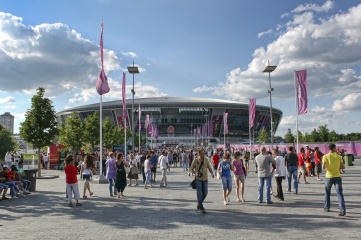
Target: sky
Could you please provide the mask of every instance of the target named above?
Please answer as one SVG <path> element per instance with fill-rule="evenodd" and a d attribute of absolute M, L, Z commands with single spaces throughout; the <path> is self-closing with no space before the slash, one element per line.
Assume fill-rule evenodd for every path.
<path fill-rule="evenodd" d="M 37 0 L 0 0 L 0 113 L 9 112 L 15 116 L 15 133 L 19 132 L 19 125 L 25 118 L 25 113 L 31 106 L 31 98 L 39 87 L 45 87 L 45 96 L 51 99 L 56 111 L 99 102 L 99 96 L 96 92 L 95 86 L 100 66 L 99 40 L 101 23 L 104 22 L 104 65 L 111 91 L 103 97 L 103 101 L 120 100 L 122 73 L 134 62 L 141 70 L 135 77 L 135 98 L 152 97 L 196 97 L 234 100 L 247 103 L 249 98 L 257 98 L 257 105 L 270 106 L 268 74 L 262 72 L 268 63 L 278 66 L 271 76 L 273 107 L 283 111 L 283 118 L 275 135 L 284 136 L 288 128 L 296 132 L 296 121 L 294 71 L 307 69 L 308 113 L 298 117 L 300 132 L 310 132 L 319 126 L 327 124 L 328 128 L 339 133 L 361 132 L 361 66 L 361 3 L 355 0 L 337 1 L 232 0 L 67 0 L 58 1 Z M 132 75 L 127 74 L 127 98 L 131 98 Z"/>

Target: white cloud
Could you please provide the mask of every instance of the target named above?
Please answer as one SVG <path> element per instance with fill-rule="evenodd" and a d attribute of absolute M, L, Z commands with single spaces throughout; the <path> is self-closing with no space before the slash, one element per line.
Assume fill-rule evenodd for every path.
<path fill-rule="evenodd" d="M 15 109 L 18 107 L 15 105 L 10 105 L 6 106 L 3 106 L 4 109 Z"/>
<path fill-rule="evenodd" d="M 290 12 L 297 13 L 298 13 L 306 11 L 324 12 L 326 12 L 333 8 L 333 3 L 331 0 L 327 0 L 324 4 L 320 6 L 315 4 L 301 4 L 299 5 L 294 9 Z"/>
<path fill-rule="evenodd" d="M 204 92 L 208 91 L 215 96 L 226 96 L 230 99 L 243 102 L 250 98 L 262 99 L 269 96 L 267 92 L 269 87 L 268 74 L 261 73 L 268 60 L 274 65 L 278 65 L 277 69 L 271 73 L 271 80 L 274 91 L 271 97 L 285 99 L 290 99 L 294 97 L 294 70 L 308 69 L 308 90 L 310 98 L 324 96 L 343 96 L 347 93 L 358 92 L 361 86 L 361 77 L 354 66 L 361 66 L 361 52 L 356 50 L 361 48 L 361 35 L 357 34 L 361 29 L 361 5 L 356 6 L 343 13 L 328 16 L 323 19 L 315 18 L 314 13 L 305 10 L 319 11 L 328 9 L 331 3 L 327 2 L 318 9 L 311 6 L 305 7 L 304 13 L 295 15 L 292 20 L 286 23 L 282 34 L 267 46 L 256 49 L 253 54 L 253 58 L 245 70 L 237 68 L 230 71 L 225 81 L 212 86 L 203 86 L 197 87 L 192 91 Z"/>
<path fill-rule="evenodd" d="M 137 58 L 137 54 L 133 52 L 122 52 L 122 56 L 123 55 L 127 57 L 130 57 L 134 59 L 135 58 Z"/>
<path fill-rule="evenodd" d="M 258 38 L 260 38 L 266 34 L 269 34 L 273 32 L 273 30 L 271 29 L 267 29 L 269 30 L 258 33 Z"/>
<path fill-rule="evenodd" d="M 361 111 L 361 93 L 351 93 L 347 95 L 342 99 L 340 100 L 335 100 L 333 103 L 332 110 L 337 111 Z"/>
<path fill-rule="evenodd" d="M 2 67 L 2 73 L 0 77 L 0 90 L 6 92 L 12 92 L 16 91 L 23 92 L 27 94 L 34 94 L 36 88 L 41 87 L 45 88 L 47 96 L 59 96 L 69 92 L 70 89 L 80 89 L 85 86 L 94 86 L 99 72 L 100 58 L 99 46 L 82 37 L 79 33 L 65 25 L 60 23 L 48 24 L 42 24 L 34 26 L 25 25 L 21 18 L 12 15 L 7 13 L 0 12 L 0 63 Z M 120 69 L 120 61 L 114 51 L 104 49 L 104 66 L 107 75 Z M 17 66 L 15 72 L 12 66 Z"/>
<path fill-rule="evenodd" d="M 25 113 L 27 112 L 24 112 L 20 113 L 10 113 L 17 119 L 25 119 Z"/>
<path fill-rule="evenodd" d="M 10 97 L 0 98 L 0 103 L 3 104 L 14 102 L 15 102 L 15 99 L 14 98 L 9 96 Z"/>

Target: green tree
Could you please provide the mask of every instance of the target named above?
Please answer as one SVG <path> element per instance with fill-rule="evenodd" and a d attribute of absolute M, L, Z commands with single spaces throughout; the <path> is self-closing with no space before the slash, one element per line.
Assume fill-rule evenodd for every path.
<path fill-rule="evenodd" d="M 329 134 L 329 138 L 328 136 L 330 142 L 335 142 L 339 140 L 339 137 L 337 133 L 333 130 L 333 132 L 332 130 Z"/>
<path fill-rule="evenodd" d="M 295 139 L 290 128 L 288 128 L 287 132 L 284 137 L 286 143 L 294 143 Z"/>
<path fill-rule="evenodd" d="M 0 125 L 0 159 L 3 160 L 5 160 L 4 159 L 6 152 L 11 151 L 12 151 L 17 148 L 17 144 L 12 135 L 8 130 Z"/>
<path fill-rule="evenodd" d="M 298 130 L 298 138 L 299 142 L 304 142 L 302 141 L 304 137 L 301 131 Z M 297 135 L 294 135 L 295 143 L 297 140 Z"/>
<path fill-rule="evenodd" d="M 94 151 L 95 147 L 95 146 L 99 144 L 100 136 L 100 125 L 99 112 L 95 112 L 94 114 L 86 118 L 84 122 L 84 126 L 83 141 L 86 145 L 87 144 L 89 148 L 90 146 L 91 151 Z"/>
<path fill-rule="evenodd" d="M 329 132 L 330 132 L 328 128 L 327 129 L 327 124 L 323 126 L 319 126 L 318 131 L 321 143 L 322 142 L 328 142 L 329 140 Z"/>
<path fill-rule="evenodd" d="M 60 127 L 59 142 L 60 143 L 66 146 L 68 150 L 72 152 L 73 154 L 81 149 L 83 145 L 82 138 L 83 140 L 83 126 L 81 120 L 80 120 L 75 112 L 73 112 L 71 117 L 66 119 L 66 123 Z"/>
<path fill-rule="evenodd" d="M 262 129 L 259 133 L 258 137 L 258 141 L 262 143 L 265 142 L 267 142 L 268 138 L 268 132 L 264 129 Z"/>
<path fill-rule="evenodd" d="M 312 140 L 312 142 L 321 142 L 321 139 L 318 131 L 314 128 L 312 132 L 310 133 L 310 137 Z"/>
<path fill-rule="evenodd" d="M 37 94 L 32 97 L 31 102 L 32 102 L 31 107 L 25 114 L 25 121 L 20 124 L 20 135 L 24 140 L 32 145 L 38 152 L 38 176 L 41 176 L 41 147 L 49 146 L 54 138 L 58 133 L 56 117 L 54 108 L 50 99 L 44 97 L 45 92 L 44 88 L 40 87 L 37 90 Z"/>
<path fill-rule="evenodd" d="M 103 145 L 104 145 L 106 149 L 113 149 L 113 147 L 116 143 L 117 145 L 117 139 L 118 141 L 116 134 L 117 136 L 118 130 L 117 132 L 117 127 L 112 124 L 109 117 L 107 117 L 103 122 Z"/>

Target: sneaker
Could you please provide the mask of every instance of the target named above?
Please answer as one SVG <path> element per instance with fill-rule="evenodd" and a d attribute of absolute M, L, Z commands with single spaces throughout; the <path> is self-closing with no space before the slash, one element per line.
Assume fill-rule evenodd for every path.
<path fill-rule="evenodd" d="M 271 201 L 267 202 L 267 204 L 274 204 L 272 203 L 274 202 Z"/>
<path fill-rule="evenodd" d="M 82 206 L 82 204 L 78 202 L 77 201 L 76 206 Z"/>
<path fill-rule="evenodd" d="M 68 207 L 73 207 L 73 204 L 70 202 L 68 205 Z"/>
<path fill-rule="evenodd" d="M 328 212 L 331 211 L 327 208 L 324 208 L 325 213 L 326 212 Z"/>
<path fill-rule="evenodd" d="M 3 195 L 2 200 L 9 200 L 9 198 L 5 196 L 4 197 Z"/>
<path fill-rule="evenodd" d="M 204 208 L 202 210 L 201 208 L 201 213 L 204 214 L 206 214 L 206 212 Z"/>
<path fill-rule="evenodd" d="M 224 205 L 227 205 L 228 204 L 227 201 L 224 201 Z"/>
<path fill-rule="evenodd" d="M 138 182 L 136 185 L 135 183 L 135 186 L 139 186 Z"/>
<path fill-rule="evenodd" d="M 343 211 L 342 211 L 337 215 L 340 216 L 345 216 L 347 214 Z"/>
<path fill-rule="evenodd" d="M 230 200 L 228 196 L 227 198 L 227 202 L 230 202 Z"/>

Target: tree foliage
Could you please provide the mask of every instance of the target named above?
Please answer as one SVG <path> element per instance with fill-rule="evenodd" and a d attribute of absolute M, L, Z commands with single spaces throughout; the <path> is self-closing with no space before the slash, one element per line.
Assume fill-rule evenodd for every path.
<path fill-rule="evenodd" d="M 40 152 L 41 148 L 45 146 L 49 146 L 54 138 L 58 133 L 57 123 L 56 119 L 55 110 L 50 99 L 44 97 L 45 92 L 44 88 L 40 87 L 37 90 L 37 94 L 31 98 L 31 107 L 25 114 L 25 121 L 20 124 L 20 135 L 26 142 L 31 143 L 34 148 L 38 149 L 38 175 L 41 176 L 41 170 L 40 166 L 41 161 L 40 156 Z"/>
<path fill-rule="evenodd" d="M 259 133 L 258 137 L 258 141 L 262 143 L 265 142 L 267 142 L 268 138 L 268 132 L 264 129 L 262 129 Z"/>
<path fill-rule="evenodd" d="M 66 119 L 66 123 L 61 126 L 60 128 L 59 139 L 59 143 L 60 143 L 66 146 L 68 150 L 72 152 L 76 152 L 80 150 L 82 148 L 83 144 L 83 125 L 81 121 L 75 112 L 73 112 L 71 117 Z"/>
<path fill-rule="evenodd" d="M 90 148 L 92 152 L 99 143 L 100 137 L 100 123 L 99 112 L 94 112 L 94 114 L 86 118 L 84 122 L 84 127 L 83 142 L 88 145 L 89 149 Z"/>
<path fill-rule="evenodd" d="M 11 151 L 12 151 L 17 148 L 17 143 L 12 136 L 12 134 L 5 128 L 3 128 L 0 124 L 0 159 L 3 160 L 5 160 L 4 159 L 6 152 Z"/>
<path fill-rule="evenodd" d="M 285 142 L 288 143 L 294 143 L 295 139 L 290 128 L 289 127 L 285 136 Z"/>
<path fill-rule="evenodd" d="M 117 127 L 112 124 L 109 117 L 107 117 L 103 122 L 103 146 L 107 149 L 112 149 L 115 144 L 117 144 L 117 137 L 116 135 L 118 134 Z"/>

